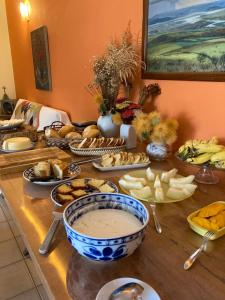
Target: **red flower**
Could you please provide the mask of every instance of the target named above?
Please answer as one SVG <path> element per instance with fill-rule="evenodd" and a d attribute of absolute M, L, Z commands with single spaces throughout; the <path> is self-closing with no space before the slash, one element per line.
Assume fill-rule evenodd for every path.
<path fill-rule="evenodd" d="M 129 119 L 134 117 L 134 112 L 131 110 L 125 110 L 127 111 L 123 111 L 121 114 L 122 119 Z"/>
<path fill-rule="evenodd" d="M 140 109 L 141 107 L 139 104 L 133 103 L 131 104 L 130 104 L 128 108 L 129 110 L 136 109 Z"/>
<path fill-rule="evenodd" d="M 118 98 L 116 101 L 117 104 L 125 102 L 125 101 L 128 99 L 124 97 L 122 98 Z"/>

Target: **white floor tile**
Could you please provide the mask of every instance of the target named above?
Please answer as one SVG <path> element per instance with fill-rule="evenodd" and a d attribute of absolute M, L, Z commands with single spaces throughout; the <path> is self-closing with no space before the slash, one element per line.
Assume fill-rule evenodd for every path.
<path fill-rule="evenodd" d="M 16 237 L 20 236 L 20 232 L 14 220 L 10 220 L 9 223 L 11 229 L 15 237 Z"/>
<path fill-rule="evenodd" d="M 0 222 L 5 222 L 6 220 L 6 218 L 4 214 L 2 209 L 1 208 L 0 206 Z"/>
<path fill-rule="evenodd" d="M 32 280 L 26 265 L 24 261 L 19 262 L 0 269 L 0 300 L 3 300 L 14 297 L 19 294 L 31 289 L 34 288 L 34 284 Z"/>
<path fill-rule="evenodd" d="M 36 289 L 31 289 L 33 290 L 30 290 L 18 295 L 18 296 L 13 297 L 8 299 L 9 300 L 41 300 L 41 298 L 38 293 Z"/>
<path fill-rule="evenodd" d="M 49 300 L 49 299 L 45 290 L 43 286 L 44 285 L 41 285 L 37 287 L 39 292 L 41 296 L 41 299 L 44 300 Z"/>
<path fill-rule="evenodd" d="M 0 268 L 13 263 L 18 262 L 18 261 L 23 259 L 23 257 L 15 240 L 13 239 L 11 240 L 10 240 L 3 242 L 0 243 Z"/>
<path fill-rule="evenodd" d="M 13 239 L 14 238 L 12 232 L 8 223 L 6 222 L 1 222 L 0 225 L 0 242 L 5 241 L 11 239 Z"/>

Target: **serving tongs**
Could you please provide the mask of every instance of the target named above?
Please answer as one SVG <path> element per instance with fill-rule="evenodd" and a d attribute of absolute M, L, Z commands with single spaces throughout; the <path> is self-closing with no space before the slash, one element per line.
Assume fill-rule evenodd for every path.
<path fill-rule="evenodd" d="M 40 246 L 39 249 L 39 253 L 43 255 L 47 254 L 51 246 L 52 241 L 59 225 L 60 223 L 63 219 L 63 212 L 66 207 L 69 204 L 67 203 L 60 207 L 58 207 L 52 212 L 54 218 L 52 224 L 51 224 L 44 240 Z"/>
<path fill-rule="evenodd" d="M 80 165 L 85 164 L 91 162 L 97 161 L 101 159 L 101 156 L 95 157 L 97 156 L 90 158 L 88 158 L 76 161 L 75 160 L 71 162 L 74 163 L 77 165 Z"/>

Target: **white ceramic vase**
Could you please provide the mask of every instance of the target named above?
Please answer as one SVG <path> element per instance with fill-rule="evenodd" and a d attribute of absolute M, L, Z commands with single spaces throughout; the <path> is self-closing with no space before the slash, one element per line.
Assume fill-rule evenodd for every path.
<path fill-rule="evenodd" d="M 101 132 L 102 136 L 107 137 L 118 137 L 120 133 L 120 125 L 115 125 L 117 124 L 113 123 L 112 116 L 112 114 L 106 114 L 108 115 L 101 116 L 98 118 L 97 125 Z"/>
<path fill-rule="evenodd" d="M 120 137 L 125 139 L 126 143 L 126 149 L 131 149 L 136 148 L 137 142 L 137 137 L 136 132 L 133 126 L 131 125 L 126 124 L 122 124 L 120 128 Z"/>

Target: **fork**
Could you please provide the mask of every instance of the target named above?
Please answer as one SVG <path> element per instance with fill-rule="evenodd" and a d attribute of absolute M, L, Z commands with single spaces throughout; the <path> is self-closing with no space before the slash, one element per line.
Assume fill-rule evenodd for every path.
<path fill-rule="evenodd" d="M 150 203 L 150 206 L 152 210 L 154 222 L 157 233 L 161 234 L 162 233 L 162 229 L 157 217 L 156 212 L 156 205 L 154 203 Z"/>
<path fill-rule="evenodd" d="M 199 248 L 185 261 L 184 265 L 184 269 L 187 270 L 192 266 L 195 261 L 200 255 L 202 252 L 206 250 L 207 246 L 207 244 L 209 240 L 214 234 L 214 232 L 208 231 L 207 231 L 203 237 L 203 242 Z"/>

